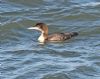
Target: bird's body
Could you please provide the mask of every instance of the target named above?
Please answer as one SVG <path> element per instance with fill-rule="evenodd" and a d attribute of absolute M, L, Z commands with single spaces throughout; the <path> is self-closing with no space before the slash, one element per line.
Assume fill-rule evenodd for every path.
<path fill-rule="evenodd" d="M 58 33 L 50 34 L 47 39 L 49 41 L 64 41 L 71 38 L 72 36 L 75 32 L 71 32 L 73 33 Z"/>
<path fill-rule="evenodd" d="M 42 23 L 38 23 L 34 26 L 36 27 L 31 27 L 27 29 L 35 29 L 41 31 L 41 34 L 39 38 L 38 37 L 38 41 L 43 43 L 48 41 L 52 42 L 53 41 L 54 42 L 55 40 L 55 42 L 68 40 L 69 39 L 73 37 L 78 35 L 78 33 L 76 32 L 69 32 L 63 33 L 59 33 L 49 34 L 48 36 L 48 28 L 46 24 Z"/>

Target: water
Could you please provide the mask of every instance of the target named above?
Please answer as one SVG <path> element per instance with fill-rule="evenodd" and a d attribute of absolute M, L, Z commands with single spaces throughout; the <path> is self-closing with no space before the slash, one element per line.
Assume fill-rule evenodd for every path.
<path fill-rule="evenodd" d="M 0 79 L 100 79 L 100 1 L 98 0 L 0 0 Z M 37 22 L 43 22 L 48 24 L 49 28 L 49 33 L 56 32 L 64 32 L 75 31 L 79 32 L 79 36 L 76 37 L 64 42 L 56 43 L 47 43 L 44 45 L 40 45 L 37 39 L 40 33 L 34 30 L 28 30 L 27 28 L 34 25 Z"/>

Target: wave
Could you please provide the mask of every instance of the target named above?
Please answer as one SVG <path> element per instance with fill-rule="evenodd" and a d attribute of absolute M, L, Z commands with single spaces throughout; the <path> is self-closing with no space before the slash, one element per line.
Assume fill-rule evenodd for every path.
<path fill-rule="evenodd" d="M 92 7 L 99 6 L 100 4 L 100 2 L 88 2 L 90 3 L 86 3 L 78 5 L 73 5 L 76 7 L 80 7 L 85 6 L 83 7 L 92 6 Z"/>
<path fill-rule="evenodd" d="M 83 4 L 80 6 L 96 6 L 100 5 L 100 2 L 91 2 L 89 3 Z"/>

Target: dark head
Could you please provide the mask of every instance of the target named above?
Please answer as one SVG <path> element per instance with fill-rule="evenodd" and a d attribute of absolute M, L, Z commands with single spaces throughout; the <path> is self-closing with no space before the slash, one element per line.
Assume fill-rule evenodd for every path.
<path fill-rule="evenodd" d="M 41 31 L 41 34 L 39 38 L 38 37 L 39 42 L 43 42 L 41 43 L 45 42 L 48 37 L 48 28 L 46 24 L 44 23 L 36 23 L 34 27 L 27 28 L 29 29 L 33 29 Z"/>
<path fill-rule="evenodd" d="M 48 28 L 46 24 L 44 23 L 36 23 L 34 27 L 27 28 L 29 29 L 33 29 L 41 31 L 43 33 L 48 34 Z"/>

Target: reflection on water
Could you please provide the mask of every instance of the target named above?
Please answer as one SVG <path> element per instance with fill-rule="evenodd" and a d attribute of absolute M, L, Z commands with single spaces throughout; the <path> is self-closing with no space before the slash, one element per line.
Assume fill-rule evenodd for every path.
<path fill-rule="evenodd" d="M 100 4 L 99 0 L 47 0 L 1 0 L 0 3 L 0 74 L 0 79 L 87 79 L 85 78 L 92 79 L 100 79 L 100 27 Z M 49 33 L 58 32 L 76 31 L 79 32 L 79 36 L 76 37 L 64 42 L 54 43 L 47 43 L 44 45 L 40 45 L 37 40 L 37 39 L 40 34 L 39 32 L 31 30 L 27 30 L 28 27 L 33 26 L 37 22 L 44 22 L 48 24 L 49 28 Z"/>

